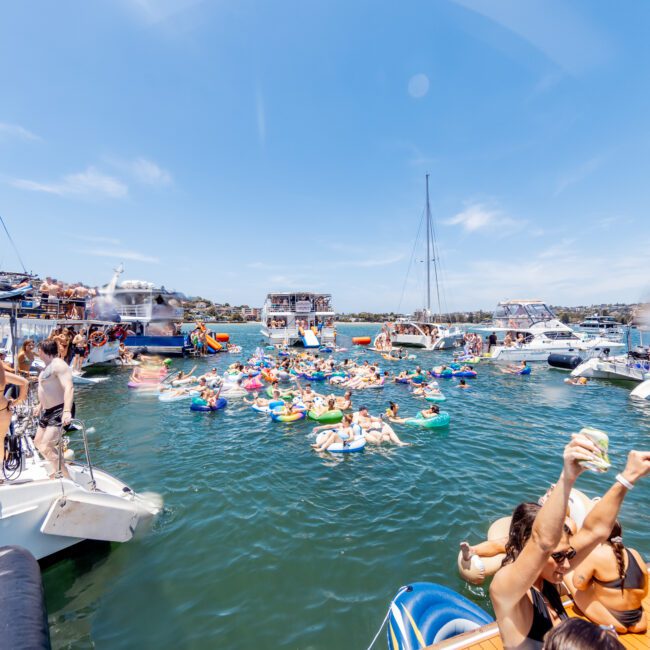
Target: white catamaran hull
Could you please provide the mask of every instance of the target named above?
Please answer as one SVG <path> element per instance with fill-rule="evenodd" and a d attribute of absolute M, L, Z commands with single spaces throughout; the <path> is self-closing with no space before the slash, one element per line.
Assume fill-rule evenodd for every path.
<path fill-rule="evenodd" d="M 27 549 L 39 560 L 87 539 L 121 542 L 130 540 L 136 533 L 146 528 L 156 514 L 161 510 L 162 504 L 159 495 L 137 495 L 125 484 L 104 471 L 92 468 L 97 488 L 92 490 L 88 467 L 71 463 L 67 465 L 73 480 L 65 478 L 49 479 L 50 465 L 39 458 L 38 453 L 32 449 L 33 457 L 24 459 L 24 469 L 15 481 L 8 480 L 0 486 L 0 537 L 4 544 L 18 545 Z"/>
<path fill-rule="evenodd" d="M 534 341 L 534 344 L 515 345 L 510 347 L 500 346 L 492 348 L 491 355 L 492 360 L 511 363 L 525 361 L 547 361 L 550 354 L 566 354 L 579 356 L 584 360 L 606 354 L 614 347 L 623 347 L 621 344 L 600 340 L 597 345 L 590 346 L 584 345 L 559 344 L 556 340 L 542 340 Z"/>
<path fill-rule="evenodd" d="M 434 350 L 451 349 L 460 345 L 462 334 L 450 334 L 442 336 L 432 341 L 432 337 L 420 334 L 393 334 L 391 337 L 391 344 L 398 346 L 420 348 L 426 350 Z"/>

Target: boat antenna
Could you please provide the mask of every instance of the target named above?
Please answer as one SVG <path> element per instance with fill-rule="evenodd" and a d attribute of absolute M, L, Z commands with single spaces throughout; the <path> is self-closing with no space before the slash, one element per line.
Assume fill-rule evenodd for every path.
<path fill-rule="evenodd" d="M 6 225 L 4 220 L 0 214 L 0 221 L 15 252 L 22 267 L 25 274 L 29 275 L 26 269 L 25 265 L 11 236 Z"/>

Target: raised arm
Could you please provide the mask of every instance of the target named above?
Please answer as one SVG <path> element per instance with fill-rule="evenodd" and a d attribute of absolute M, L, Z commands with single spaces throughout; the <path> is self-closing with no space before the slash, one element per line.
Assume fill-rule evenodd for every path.
<path fill-rule="evenodd" d="M 606 540 L 612 529 L 624 498 L 629 489 L 625 484 L 633 486 L 641 478 L 650 473 L 650 451 L 633 451 L 629 452 L 626 466 L 623 472 L 616 477 L 616 481 L 604 496 L 593 508 L 586 517 L 582 527 L 572 539 L 572 544 L 577 553 L 571 564 L 578 564 L 600 543 Z"/>
<path fill-rule="evenodd" d="M 556 484 L 535 519 L 530 537 L 523 549 L 512 563 L 507 564 L 496 573 L 490 588 L 490 595 L 498 618 L 507 617 L 511 609 L 522 599 L 538 577 L 548 558 L 561 540 L 570 492 L 578 476 L 584 469 L 578 462 L 582 460 L 592 460 L 596 448 L 592 441 L 584 436 L 576 434 L 565 448 L 563 470 Z"/>

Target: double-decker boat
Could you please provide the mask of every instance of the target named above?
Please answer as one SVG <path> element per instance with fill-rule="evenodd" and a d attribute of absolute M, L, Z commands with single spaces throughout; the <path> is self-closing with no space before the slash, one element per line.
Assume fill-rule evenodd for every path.
<path fill-rule="evenodd" d="M 577 327 L 579 332 L 601 337 L 609 340 L 620 341 L 624 334 L 624 329 L 618 321 L 612 317 L 596 314 L 585 318 Z"/>
<path fill-rule="evenodd" d="M 159 287 L 150 282 L 135 280 L 118 281 L 123 269 L 119 267 L 110 283 L 99 291 L 99 297 L 91 304 L 91 313 L 104 315 L 123 324 L 127 329 L 124 343 L 127 348 L 139 351 L 145 351 L 152 354 L 175 355 L 185 355 L 192 347 L 188 337 L 181 332 L 181 325 L 183 317 L 182 294 Z"/>
<path fill-rule="evenodd" d="M 310 348 L 325 345 L 334 345 L 336 334 L 334 323 L 335 312 L 332 306 L 332 298 L 330 294 L 326 294 L 307 292 L 275 292 L 267 294 L 262 310 L 261 317 L 262 324 L 261 333 L 271 344 L 288 346 L 299 345 Z"/>
<path fill-rule="evenodd" d="M 484 332 L 496 334 L 499 341 L 490 351 L 491 359 L 498 361 L 514 362 L 529 361 L 547 361 L 550 354 L 565 354 L 579 356 L 583 361 L 589 358 L 608 355 L 613 351 L 625 347 L 621 343 L 598 337 L 581 336 L 559 320 L 548 305 L 540 300 L 508 300 L 499 303 L 493 315 L 492 325 L 480 329 Z"/>

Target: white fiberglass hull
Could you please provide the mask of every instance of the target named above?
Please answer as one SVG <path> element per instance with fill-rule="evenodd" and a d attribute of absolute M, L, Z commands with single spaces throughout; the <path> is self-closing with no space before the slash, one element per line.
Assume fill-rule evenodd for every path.
<path fill-rule="evenodd" d="M 600 339 L 591 346 L 584 342 L 579 345 L 566 343 L 560 344 L 556 341 L 543 339 L 519 346 L 515 345 L 510 347 L 500 346 L 492 348 L 491 358 L 496 361 L 510 362 L 532 361 L 547 361 L 550 354 L 566 354 L 579 356 L 584 360 L 602 355 L 614 349 L 625 347 L 621 344 Z"/>
<path fill-rule="evenodd" d="M 276 345 L 283 345 L 292 346 L 298 343 L 303 343 L 303 338 L 295 328 L 271 328 L 263 327 L 260 332 L 268 341 L 269 344 Z M 320 345 L 333 345 L 335 341 L 335 336 L 333 328 L 324 328 L 317 336 Z"/>
<path fill-rule="evenodd" d="M 571 376 L 576 377 L 627 380 L 641 382 L 649 378 L 650 369 L 645 367 L 643 363 L 637 363 L 629 362 L 627 357 L 611 357 L 607 359 L 592 358 L 578 366 L 571 372 Z"/>
<path fill-rule="evenodd" d="M 86 467 L 74 464 L 67 465 L 74 480 L 48 478 L 49 465 L 36 456 L 26 460 L 22 474 L 14 481 L 7 481 L 0 486 L 0 538 L 5 544 L 18 545 L 27 549 L 39 560 L 87 539 L 122 542 L 130 540 L 136 533 L 146 528 L 153 518 L 161 509 L 160 497 L 156 495 L 137 495 L 122 482 L 101 470 L 92 468 L 98 489 L 90 490 L 90 477 Z"/>
<path fill-rule="evenodd" d="M 432 341 L 430 336 L 418 334 L 395 334 L 391 335 L 391 343 L 395 346 L 419 348 L 427 351 L 449 349 L 459 347 L 462 333 L 458 334 L 451 333 L 440 337 Z"/>

